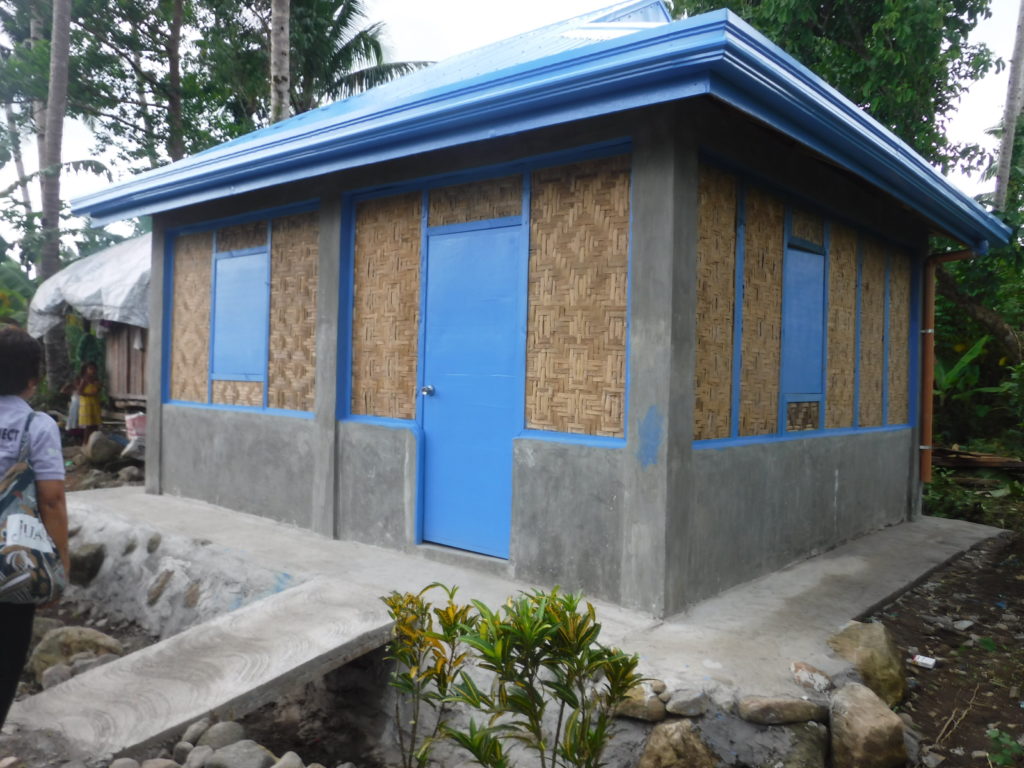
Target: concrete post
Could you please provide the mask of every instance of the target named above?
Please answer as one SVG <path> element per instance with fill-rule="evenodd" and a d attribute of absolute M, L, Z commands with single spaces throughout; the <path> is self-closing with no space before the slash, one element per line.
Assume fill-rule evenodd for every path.
<path fill-rule="evenodd" d="M 164 299 L 165 287 L 166 228 L 161 216 L 154 216 L 151 239 L 151 262 L 149 296 L 150 325 L 147 336 L 147 359 L 146 363 L 147 395 L 146 463 L 145 492 L 152 494 L 162 494 L 162 441 L 163 357 L 169 351 L 165 349 L 164 328 Z"/>

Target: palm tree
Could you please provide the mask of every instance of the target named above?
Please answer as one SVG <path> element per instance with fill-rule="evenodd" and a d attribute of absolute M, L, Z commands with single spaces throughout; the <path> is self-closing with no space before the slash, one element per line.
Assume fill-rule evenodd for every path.
<path fill-rule="evenodd" d="M 290 0 L 272 0 L 272 7 L 270 41 L 270 121 L 274 123 L 289 117 L 290 69 Z"/>

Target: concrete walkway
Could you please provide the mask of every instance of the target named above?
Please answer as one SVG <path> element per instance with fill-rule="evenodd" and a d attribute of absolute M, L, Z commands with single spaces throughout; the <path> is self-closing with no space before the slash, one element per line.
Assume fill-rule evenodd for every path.
<path fill-rule="evenodd" d="M 115 753 L 183 731 L 187 724 L 210 711 L 238 716 L 273 699 L 275 692 L 326 673 L 380 645 L 387 639 L 388 621 L 379 597 L 393 590 L 417 591 L 433 581 L 461 585 L 460 599 L 478 598 L 493 605 L 527 586 L 492 574 L 370 546 L 329 540 L 293 527 L 198 502 L 167 496 L 148 496 L 133 487 L 69 494 L 72 515 L 111 515 L 171 534 L 202 538 L 232 554 L 298 576 L 299 585 L 236 610 L 14 705 L 9 720 L 25 728 L 34 723 L 52 723 L 88 755 Z M 595 600 L 603 627 L 602 641 L 641 654 L 643 672 L 674 685 L 700 686 L 721 702 L 737 694 L 799 694 L 788 669 L 792 661 L 806 661 L 833 675 L 847 665 L 830 654 L 825 640 L 850 619 L 862 615 L 966 549 L 998 533 L 998 529 L 952 520 L 928 518 L 871 534 L 819 556 L 731 590 L 665 622 Z"/>

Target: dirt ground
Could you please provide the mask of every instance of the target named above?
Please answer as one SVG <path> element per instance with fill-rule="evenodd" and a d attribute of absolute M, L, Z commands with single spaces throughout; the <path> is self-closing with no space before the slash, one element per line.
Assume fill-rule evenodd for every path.
<path fill-rule="evenodd" d="M 1024 537 L 1009 535 L 988 542 L 940 570 L 873 616 L 887 625 L 908 659 L 917 653 L 938 659 L 936 667 L 930 670 L 907 663 L 911 695 L 898 710 L 909 714 L 922 737 L 923 755 L 928 750 L 945 760 L 931 764 L 951 768 L 962 766 L 1024 765 L 1024 645 Z M 987 734 L 996 730 L 997 743 Z"/>

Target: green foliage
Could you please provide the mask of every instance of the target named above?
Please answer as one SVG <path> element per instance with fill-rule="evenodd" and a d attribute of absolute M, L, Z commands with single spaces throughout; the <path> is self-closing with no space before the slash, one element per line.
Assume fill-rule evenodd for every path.
<path fill-rule="evenodd" d="M 17 263 L 10 259 L 0 255 L 0 324 L 7 322 L 13 322 L 23 327 L 27 320 L 28 305 L 35 290 L 34 284 Z"/>
<path fill-rule="evenodd" d="M 727 6 L 869 113 L 927 158 L 947 169 L 957 165 L 975 171 L 985 159 L 977 146 L 956 146 L 946 138 L 946 124 L 967 87 L 994 67 L 1001 67 L 986 46 L 968 44 L 968 36 L 980 19 L 989 17 L 989 0 L 837 0 L 828 3 L 795 0 L 671 0 L 674 15 L 695 14 Z"/>
<path fill-rule="evenodd" d="M 991 747 L 988 752 L 988 759 L 991 765 L 1008 766 L 1016 765 L 1024 761 L 1024 747 L 1012 735 L 997 728 L 993 728 L 985 731 L 991 743 Z"/>

